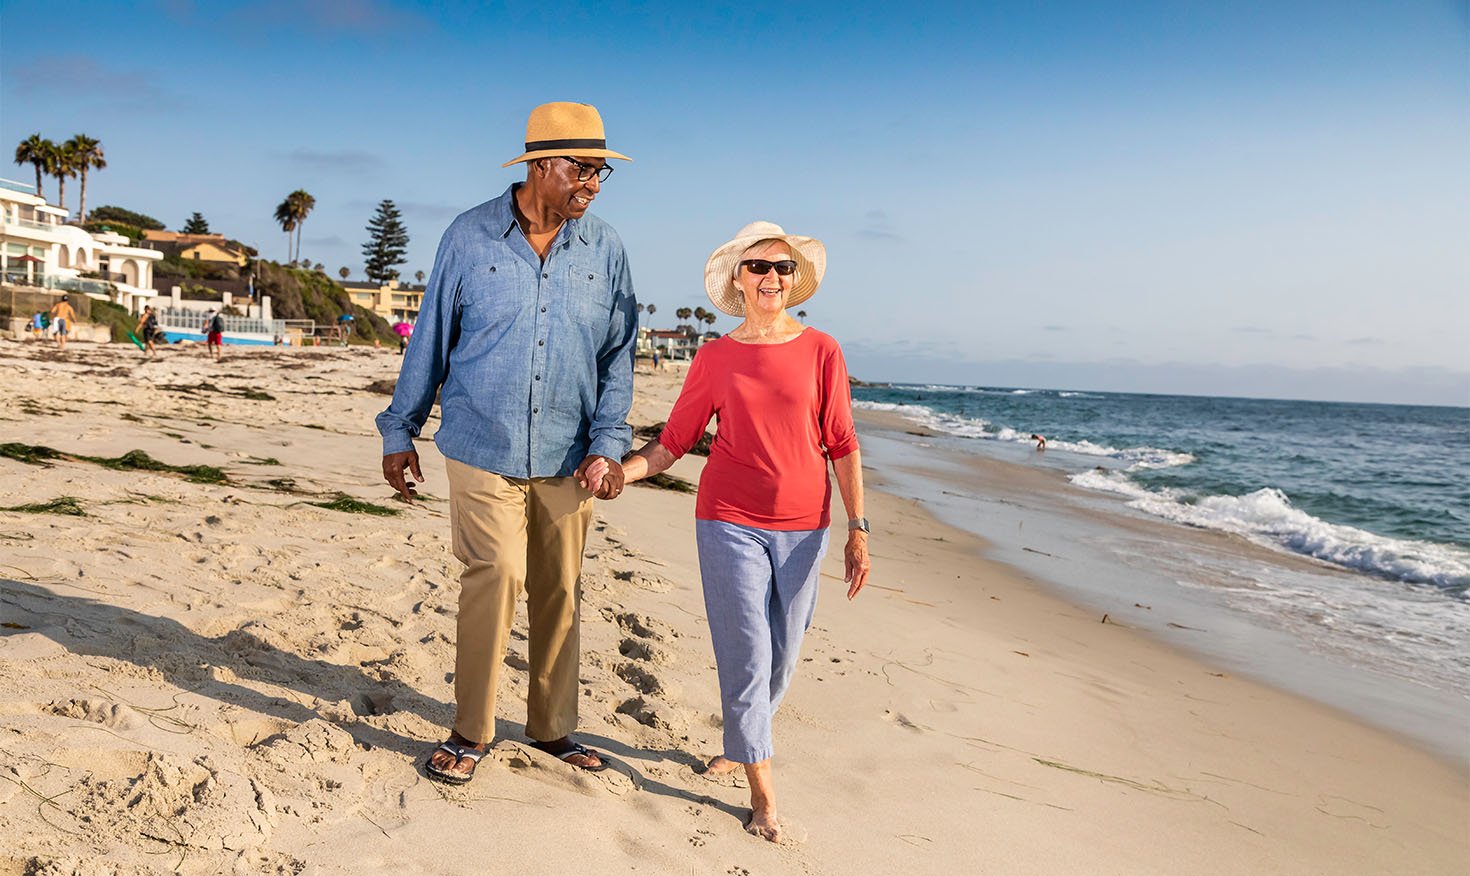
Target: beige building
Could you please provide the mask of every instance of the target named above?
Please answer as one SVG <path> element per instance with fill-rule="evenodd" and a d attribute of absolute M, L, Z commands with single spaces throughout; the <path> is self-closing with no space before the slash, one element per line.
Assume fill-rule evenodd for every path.
<path fill-rule="evenodd" d="M 249 254 L 241 244 L 228 240 L 221 234 L 188 234 L 177 232 L 154 230 L 144 230 L 144 237 L 159 250 L 182 259 L 227 264 L 243 267 L 249 262 Z"/>
<path fill-rule="evenodd" d="M 352 303 L 378 314 L 390 323 L 405 322 L 412 324 L 416 321 L 420 308 L 424 290 L 423 286 L 401 286 L 395 279 L 384 285 L 373 283 L 343 282 Z"/>

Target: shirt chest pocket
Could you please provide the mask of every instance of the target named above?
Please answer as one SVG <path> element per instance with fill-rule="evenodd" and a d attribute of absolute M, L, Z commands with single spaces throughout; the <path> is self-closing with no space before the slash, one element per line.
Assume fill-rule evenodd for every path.
<path fill-rule="evenodd" d="M 466 278 L 460 294 L 461 321 L 466 327 L 477 328 L 512 321 L 521 311 L 527 297 L 524 283 L 518 280 L 514 266 L 488 263 L 475 266 Z"/>
<path fill-rule="evenodd" d="M 573 263 L 569 268 L 568 280 L 564 290 L 563 310 L 570 319 L 601 334 L 606 332 L 612 315 L 613 297 L 606 273 L 601 270 Z"/>

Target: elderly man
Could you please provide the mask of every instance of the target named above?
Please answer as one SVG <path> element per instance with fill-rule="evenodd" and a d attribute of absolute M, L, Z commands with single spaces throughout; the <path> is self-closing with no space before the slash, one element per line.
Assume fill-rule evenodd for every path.
<path fill-rule="evenodd" d="M 383 438 L 385 479 L 408 501 L 413 497 L 404 469 L 423 482 L 413 438 L 419 435 L 438 393 L 443 419 L 433 439 L 447 460 L 453 552 L 466 567 L 461 575 L 455 681 L 457 714 L 450 738 L 432 753 L 425 769 L 432 778 L 456 784 L 469 782 L 493 735 L 497 687 L 519 590 L 524 586 L 528 600 L 530 685 L 525 732 L 538 747 L 582 770 L 605 769 L 604 757 L 572 740 L 578 705 L 580 569 L 594 495 L 612 499 L 623 489 L 619 461 L 632 445 L 625 419 L 631 404 L 636 305 L 624 247 L 611 227 L 586 212 L 612 170 L 606 159 L 627 157 L 606 148 L 602 118 L 591 105 L 550 102 L 531 111 L 524 153 L 502 166 L 525 162 L 526 181 L 457 217 L 443 236 L 391 405 L 376 420 Z"/>

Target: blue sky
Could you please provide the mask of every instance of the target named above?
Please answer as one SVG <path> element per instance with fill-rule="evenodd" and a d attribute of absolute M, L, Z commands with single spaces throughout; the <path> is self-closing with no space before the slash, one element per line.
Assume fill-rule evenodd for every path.
<path fill-rule="evenodd" d="M 6 1 L 0 14 L 0 142 L 13 144 L 35 131 L 58 141 L 81 131 L 103 140 L 110 166 L 90 178 L 89 205 L 117 204 L 154 215 L 176 229 L 197 209 L 219 230 L 284 260 L 285 242 L 270 213 L 289 190 L 306 187 L 319 205 L 304 227 L 304 256 L 360 274 L 365 223 L 382 197 L 402 206 L 412 239 L 406 274 L 429 269 L 438 237 L 455 214 L 502 192 L 518 175 L 498 165 L 518 153 L 529 108 L 548 99 L 591 101 L 604 113 L 610 145 L 637 159 L 619 168 L 593 209 L 619 229 L 630 251 L 639 298 L 671 319 L 675 307 L 703 305 L 702 261 L 743 223 L 762 217 L 826 241 L 831 268 L 808 319 L 843 342 L 854 374 L 873 379 L 1470 405 L 1470 234 L 1470 16 L 1466 2 L 795 4 L 423 4 L 316 0 L 110 4 Z M 1 174 L 29 182 L 28 165 Z"/>

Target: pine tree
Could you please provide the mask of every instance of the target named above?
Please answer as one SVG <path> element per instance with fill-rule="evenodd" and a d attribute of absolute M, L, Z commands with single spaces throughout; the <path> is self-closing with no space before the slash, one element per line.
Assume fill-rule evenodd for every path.
<path fill-rule="evenodd" d="M 210 234 L 209 224 L 202 214 L 196 211 L 192 214 L 183 227 L 182 232 L 186 234 Z"/>
<path fill-rule="evenodd" d="M 364 272 L 368 279 L 382 284 L 398 278 L 397 266 L 406 263 L 406 247 L 410 240 L 399 211 L 391 200 L 385 199 L 379 204 L 376 212 L 367 225 L 370 236 L 369 241 L 363 245 L 362 251 L 366 260 Z"/>

